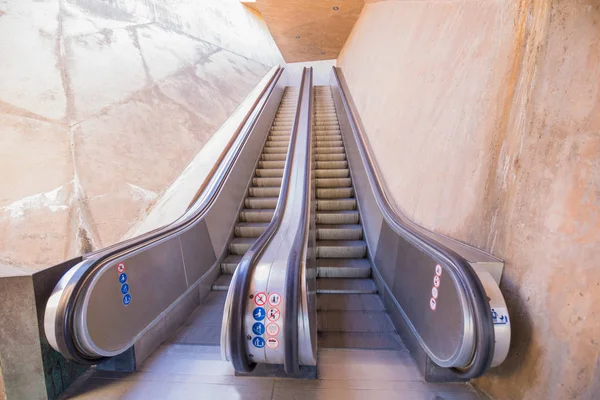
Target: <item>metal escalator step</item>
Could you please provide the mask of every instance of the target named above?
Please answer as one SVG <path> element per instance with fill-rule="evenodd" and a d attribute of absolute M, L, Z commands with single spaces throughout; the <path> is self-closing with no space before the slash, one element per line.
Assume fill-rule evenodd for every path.
<path fill-rule="evenodd" d="M 221 272 L 224 274 L 233 274 L 239 263 L 243 257 L 242 255 L 233 255 L 229 254 L 221 263 Z"/>
<path fill-rule="evenodd" d="M 333 199 L 346 198 L 350 198 L 354 196 L 354 191 L 352 187 L 346 187 L 342 188 L 320 188 L 316 190 L 316 199 Z"/>
<path fill-rule="evenodd" d="M 277 177 L 279 178 L 283 176 L 284 169 L 283 168 L 279 169 L 267 169 L 257 168 L 254 174 L 258 177 Z"/>
<path fill-rule="evenodd" d="M 364 332 L 318 332 L 318 346 L 322 348 L 347 348 L 362 349 L 385 350 L 404 350 L 405 346 L 396 332 L 378 332 L 374 333 Z"/>
<path fill-rule="evenodd" d="M 318 161 L 345 161 L 346 157 L 345 153 L 341 153 L 343 154 L 315 154 L 315 160 Z"/>
<path fill-rule="evenodd" d="M 269 135 L 267 139 L 267 143 L 274 142 L 283 142 L 288 143 L 290 139 L 290 136 L 288 135 Z"/>
<path fill-rule="evenodd" d="M 349 177 L 349 170 L 347 169 L 316 169 L 315 172 L 315 177 L 318 178 L 344 178 Z"/>
<path fill-rule="evenodd" d="M 356 210 L 356 198 L 347 198 L 345 199 L 317 199 L 317 211 L 333 211 L 352 210 Z"/>
<path fill-rule="evenodd" d="M 347 169 L 348 167 L 347 161 L 320 161 L 316 162 L 316 168 L 319 169 L 325 169 L 329 170 L 334 169 Z"/>
<path fill-rule="evenodd" d="M 269 222 L 272 220 L 274 213 L 274 209 L 243 209 L 240 213 L 240 222 Z"/>
<path fill-rule="evenodd" d="M 363 230 L 361 224 L 320 224 L 316 226 L 317 236 L 317 240 L 361 240 L 363 236 Z"/>
<path fill-rule="evenodd" d="M 272 197 L 279 196 L 280 191 L 280 187 L 250 187 L 248 191 L 249 195 L 249 196 L 256 197 Z"/>
<path fill-rule="evenodd" d="M 240 237 L 234 237 L 229 244 L 229 252 L 234 255 L 244 255 L 256 241 L 258 239 L 254 238 Z"/>
<path fill-rule="evenodd" d="M 277 203 L 278 197 L 247 197 L 244 202 L 246 208 L 253 209 L 275 209 Z"/>
<path fill-rule="evenodd" d="M 239 222 L 234 229 L 234 233 L 236 237 L 242 237 L 257 238 L 265 231 L 269 224 L 270 223 L 264 222 Z"/>
<path fill-rule="evenodd" d="M 352 183 L 350 178 L 316 178 L 316 188 L 330 188 L 347 187 L 351 187 Z"/>
<path fill-rule="evenodd" d="M 378 292 L 374 283 L 371 279 L 359 279 L 329 278 L 317 279 L 317 293 L 322 294 L 326 293 L 331 294 L 374 294 Z"/>
<path fill-rule="evenodd" d="M 316 213 L 316 224 L 358 224 L 360 219 L 358 211 L 322 211 Z"/>
<path fill-rule="evenodd" d="M 270 130 L 269 137 L 276 137 L 280 136 L 289 139 L 291 134 L 291 128 L 287 129 L 288 128 L 273 129 L 273 128 Z"/>
<path fill-rule="evenodd" d="M 343 154 L 345 153 L 343 145 L 338 147 L 318 147 L 314 148 L 315 154 Z"/>
<path fill-rule="evenodd" d="M 287 146 L 285 147 L 264 147 L 263 150 L 263 154 L 286 154 L 288 149 Z"/>
<path fill-rule="evenodd" d="M 386 311 L 384 306 L 378 294 L 317 294 L 317 311 L 379 311 L 381 312 Z"/>
<path fill-rule="evenodd" d="M 272 169 L 283 169 L 285 166 L 285 161 L 259 161 L 258 166 L 259 168 Z"/>
<path fill-rule="evenodd" d="M 317 313 L 317 330 L 323 332 L 368 332 L 372 333 L 387 332 L 395 332 L 395 328 L 386 312 L 366 311 L 321 311 Z"/>
<path fill-rule="evenodd" d="M 232 276 L 232 275 L 227 274 L 223 274 L 214 282 L 212 286 L 212 290 L 217 291 L 227 291 L 231 282 Z"/>
<path fill-rule="evenodd" d="M 329 140 L 324 140 L 320 139 L 315 141 L 315 147 L 318 148 L 324 147 L 327 148 L 331 148 L 336 147 L 343 146 L 343 144 L 342 140 L 333 140 L 335 139 Z"/>
<path fill-rule="evenodd" d="M 317 240 L 316 244 L 317 246 L 317 258 L 364 258 L 367 254 L 367 248 L 366 243 L 362 240 Z"/>
<path fill-rule="evenodd" d="M 264 152 L 261 156 L 261 160 L 268 161 L 285 161 L 286 159 L 286 153 L 274 154 L 264 154 Z"/>
<path fill-rule="evenodd" d="M 282 178 L 280 177 L 256 177 L 252 179 L 253 186 L 264 187 L 280 187 L 282 182 Z"/>
<path fill-rule="evenodd" d="M 289 142 L 287 141 L 267 141 L 265 144 L 265 148 L 286 148 L 289 146 Z"/>

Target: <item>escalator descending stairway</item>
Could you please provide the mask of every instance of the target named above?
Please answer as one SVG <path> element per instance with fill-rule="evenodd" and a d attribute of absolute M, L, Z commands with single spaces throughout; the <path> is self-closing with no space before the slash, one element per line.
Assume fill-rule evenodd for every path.
<path fill-rule="evenodd" d="M 333 348 L 384 349 L 396 350 L 404 347 L 383 305 L 371 276 L 371 263 L 367 256 L 368 248 L 363 236 L 363 231 L 338 120 L 329 86 L 316 86 L 315 91 L 315 116 L 313 129 L 314 141 L 316 190 L 317 268 L 317 323 L 319 347 Z"/>
<path fill-rule="evenodd" d="M 219 345 L 223 310 L 228 290 L 233 274 L 244 255 L 258 238 L 265 230 L 273 217 L 280 190 L 291 131 L 296 113 L 298 94 L 298 88 L 288 86 L 285 91 L 265 144 L 237 222 L 234 228 L 233 237 L 228 246 L 228 253 L 221 263 L 221 274 L 212 286 L 211 291 L 179 330 L 171 342 L 176 343 L 207 345 Z"/>

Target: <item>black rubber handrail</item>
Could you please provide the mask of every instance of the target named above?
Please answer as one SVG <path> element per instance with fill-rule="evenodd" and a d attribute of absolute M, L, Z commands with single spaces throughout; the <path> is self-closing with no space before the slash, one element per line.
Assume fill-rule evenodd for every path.
<path fill-rule="evenodd" d="M 307 185 L 303 188 L 301 205 L 303 205 L 299 218 L 301 223 L 293 241 L 287 264 L 285 281 L 286 285 L 285 312 L 284 318 L 285 332 L 285 347 L 284 369 L 287 374 L 294 375 L 299 373 L 300 367 L 298 352 L 299 339 L 298 334 L 298 329 L 299 299 L 301 279 L 301 266 L 304 246 L 308 232 L 307 225 L 307 215 L 310 205 L 309 191 L 311 167 L 311 163 L 307 162 L 307 167 L 304 172 L 304 178 Z M 308 138 L 306 142 L 305 153 L 307 158 L 311 157 L 312 135 L 313 107 L 313 102 L 312 67 L 309 71 L 306 67 L 304 72 L 309 74 L 308 90 L 309 102 L 308 108 L 309 112 L 307 127 L 306 125 Z"/>
<path fill-rule="evenodd" d="M 245 254 L 236 269 L 229 291 L 231 295 L 231 305 L 228 340 L 229 340 L 230 358 L 235 370 L 242 373 L 249 373 L 255 368 L 256 364 L 248 358 L 245 347 L 247 341 L 244 322 L 247 308 L 248 294 L 254 270 L 259 257 L 263 252 L 281 225 L 287 201 L 293 164 L 302 99 L 305 94 L 303 90 L 305 77 L 303 72 L 295 116 L 287 152 L 280 192 L 272 219 L 265 231 L 250 248 Z"/>
<path fill-rule="evenodd" d="M 385 219 L 396 233 L 438 262 L 448 271 L 456 277 L 459 286 L 473 311 L 475 338 L 475 346 L 473 356 L 469 365 L 461 369 L 451 368 L 458 379 L 472 379 L 483 375 L 490 367 L 494 353 L 495 340 L 493 320 L 487 295 L 477 275 L 466 259 L 405 223 L 401 211 L 395 209 L 386 188 L 382 182 L 362 129 L 358 123 L 359 119 L 346 94 L 347 86 L 339 68 L 332 67 L 334 75 L 339 87 L 341 98 L 347 113 L 350 125 L 357 143 L 358 149 L 364 164 L 365 171 L 371 184 L 376 200 Z"/>
<path fill-rule="evenodd" d="M 75 283 L 65 286 L 60 302 L 57 306 L 57 312 L 56 319 L 63 323 L 55 327 L 57 344 L 62 355 L 69 360 L 85 365 L 92 365 L 100 363 L 111 357 L 95 356 L 84 353 L 78 346 L 75 339 L 74 327 L 75 311 L 77 303 L 84 290 L 98 272 L 108 263 L 125 257 L 135 251 L 141 250 L 177 235 L 201 220 L 215 201 L 240 154 L 269 98 L 273 92 L 279 79 L 282 75 L 284 68 L 279 67 L 265 86 L 226 147 L 223 151 L 223 155 L 229 152 L 234 142 L 241 141 L 229 163 L 225 167 L 223 178 L 219 181 L 217 186 L 212 188 L 205 205 L 187 218 L 181 218 L 170 224 L 139 236 L 110 246 L 95 253 L 90 257 L 83 260 L 70 278 L 70 282 Z M 218 169 L 214 167 L 205 182 L 213 180 Z"/>

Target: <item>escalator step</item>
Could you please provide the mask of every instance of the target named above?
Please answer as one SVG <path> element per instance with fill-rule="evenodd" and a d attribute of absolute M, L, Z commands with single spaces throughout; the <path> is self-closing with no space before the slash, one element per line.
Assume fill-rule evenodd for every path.
<path fill-rule="evenodd" d="M 352 183 L 350 178 L 317 178 L 316 181 L 316 188 L 332 188 L 347 187 L 351 187 Z"/>
<path fill-rule="evenodd" d="M 232 275 L 227 274 L 223 274 L 214 282 L 212 286 L 212 290 L 217 291 L 227 291 L 231 282 L 232 276 Z"/>
<path fill-rule="evenodd" d="M 318 161 L 345 161 L 346 157 L 345 153 L 340 153 L 342 154 L 315 154 L 315 160 Z"/>
<path fill-rule="evenodd" d="M 256 197 L 268 197 L 279 196 L 280 191 L 280 187 L 250 187 L 248 192 L 249 196 Z"/>
<path fill-rule="evenodd" d="M 317 258 L 364 258 L 367 254 L 366 242 L 362 240 L 317 240 Z"/>
<path fill-rule="evenodd" d="M 254 174 L 258 177 L 276 177 L 280 178 L 283 177 L 284 168 L 278 169 L 267 169 L 257 168 Z"/>
<path fill-rule="evenodd" d="M 361 224 L 342 224 L 338 225 L 334 224 L 328 224 L 322 225 L 320 224 L 316 226 L 317 236 L 317 240 L 361 240 L 363 236 L 363 230 Z"/>
<path fill-rule="evenodd" d="M 257 238 L 265 231 L 269 224 L 265 222 L 264 223 L 254 222 L 240 222 L 234 227 L 234 232 L 236 237 L 246 237 Z"/>
<path fill-rule="evenodd" d="M 317 294 L 317 311 L 376 311 L 381 312 L 386 311 L 384 306 L 378 294 Z"/>
<path fill-rule="evenodd" d="M 243 257 L 242 255 L 228 255 L 221 263 L 221 272 L 224 274 L 233 274 L 239 263 Z"/>
<path fill-rule="evenodd" d="M 259 168 L 272 169 L 283 169 L 285 166 L 285 161 L 259 161 L 258 166 Z"/>
<path fill-rule="evenodd" d="M 405 347 L 397 333 L 393 332 L 378 332 L 374 333 L 358 332 L 318 332 L 318 346 L 322 348 L 349 348 L 362 349 L 385 350 L 404 350 Z"/>
<path fill-rule="evenodd" d="M 244 203 L 246 208 L 253 209 L 275 209 L 277 203 L 278 197 L 247 197 Z"/>
<path fill-rule="evenodd" d="M 326 279 L 317 279 L 317 293 L 321 294 L 325 293 L 330 294 L 374 294 L 378 292 L 374 283 L 371 279 L 342 279 L 328 278 Z"/>
<path fill-rule="evenodd" d="M 317 199 L 317 211 L 333 211 L 352 210 L 356 210 L 356 199 L 352 198 L 345 199 Z"/>
<path fill-rule="evenodd" d="M 316 213 L 316 224 L 358 224 L 360 219 L 358 211 L 324 211 Z"/>
<path fill-rule="evenodd" d="M 316 195 L 317 199 L 332 199 L 347 198 L 351 198 L 354 196 L 354 192 L 353 188 L 349 187 L 343 188 L 320 188 L 316 190 Z"/>
<path fill-rule="evenodd" d="M 254 238 L 240 237 L 236 237 L 232 239 L 229 245 L 229 252 L 234 255 L 244 255 L 256 241 L 258 239 Z"/>
<path fill-rule="evenodd" d="M 276 154 L 264 154 L 264 152 L 261 156 L 261 160 L 268 161 L 285 161 L 286 159 L 286 153 Z"/>
<path fill-rule="evenodd" d="M 317 330 L 323 332 L 368 332 L 372 333 L 387 332 L 395 332 L 395 328 L 386 312 L 362 311 L 320 311 L 317 315 Z"/>
<path fill-rule="evenodd" d="M 315 170 L 315 177 L 318 178 L 345 178 L 349 177 L 349 170 L 347 169 L 319 169 Z"/>
<path fill-rule="evenodd" d="M 340 147 L 318 147 L 314 148 L 315 154 L 344 154 L 345 152 L 343 146 L 338 146 Z"/>
<path fill-rule="evenodd" d="M 253 185 L 253 186 L 264 187 L 280 187 L 282 182 L 282 178 L 280 177 L 256 177 L 252 179 Z"/>

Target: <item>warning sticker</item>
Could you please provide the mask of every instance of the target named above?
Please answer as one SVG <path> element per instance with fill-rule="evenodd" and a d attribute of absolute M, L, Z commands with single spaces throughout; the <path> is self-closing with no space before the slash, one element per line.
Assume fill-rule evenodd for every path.
<path fill-rule="evenodd" d="M 265 345 L 265 340 L 261 337 L 256 337 L 252 340 L 252 344 L 256 347 L 259 348 L 263 348 Z"/>
<path fill-rule="evenodd" d="M 271 336 L 275 336 L 278 335 L 279 331 L 279 326 L 275 323 L 269 323 L 266 328 L 267 334 Z"/>
<path fill-rule="evenodd" d="M 435 311 L 436 309 L 437 304 L 436 299 L 432 298 L 430 300 L 430 307 L 432 311 Z"/>
<path fill-rule="evenodd" d="M 125 272 L 125 264 L 121 262 L 117 266 L 117 271 L 118 273 L 122 273 Z"/>
<path fill-rule="evenodd" d="M 280 310 L 275 308 L 270 308 L 267 313 L 267 317 L 269 321 L 277 321 L 280 317 Z"/>
<path fill-rule="evenodd" d="M 266 342 L 266 346 L 271 349 L 274 349 L 278 347 L 279 345 L 279 340 L 273 337 L 269 337 L 271 338 L 267 338 Z"/>
<path fill-rule="evenodd" d="M 271 293 L 269 296 L 269 304 L 272 306 L 278 306 L 281 302 L 281 296 L 277 293 Z"/>
<path fill-rule="evenodd" d="M 508 312 L 507 308 L 503 307 L 498 307 L 490 309 L 492 310 L 493 323 L 496 325 L 504 325 L 509 323 L 509 319 Z"/>
<path fill-rule="evenodd" d="M 259 292 L 254 296 L 254 300 L 255 304 L 259 306 L 263 306 L 266 304 L 267 300 L 267 295 L 263 292 Z"/>
<path fill-rule="evenodd" d="M 253 324 L 252 330 L 255 335 L 263 335 L 265 331 L 265 326 L 261 322 L 257 322 Z"/>
<path fill-rule="evenodd" d="M 441 282 L 440 277 L 441 276 L 435 275 L 433 281 L 433 285 L 437 288 L 439 288 Z"/>
<path fill-rule="evenodd" d="M 431 292 L 432 294 L 432 298 L 437 299 L 438 295 L 438 289 L 435 287 L 433 287 Z"/>
<path fill-rule="evenodd" d="M 438 277 L 440 277 L 442 274 L 442 270 L 443 270 L 441 266 L 442 265 L 437 264 L 435 268 L 435 272 Z"/>
<path fill-rule="evenodd" d="M 253 310 L 253 315 L 254 319 L 258 321 L 262 321 L 265 317 L 265 309 L 261 307 L 258 307 Z"/>

